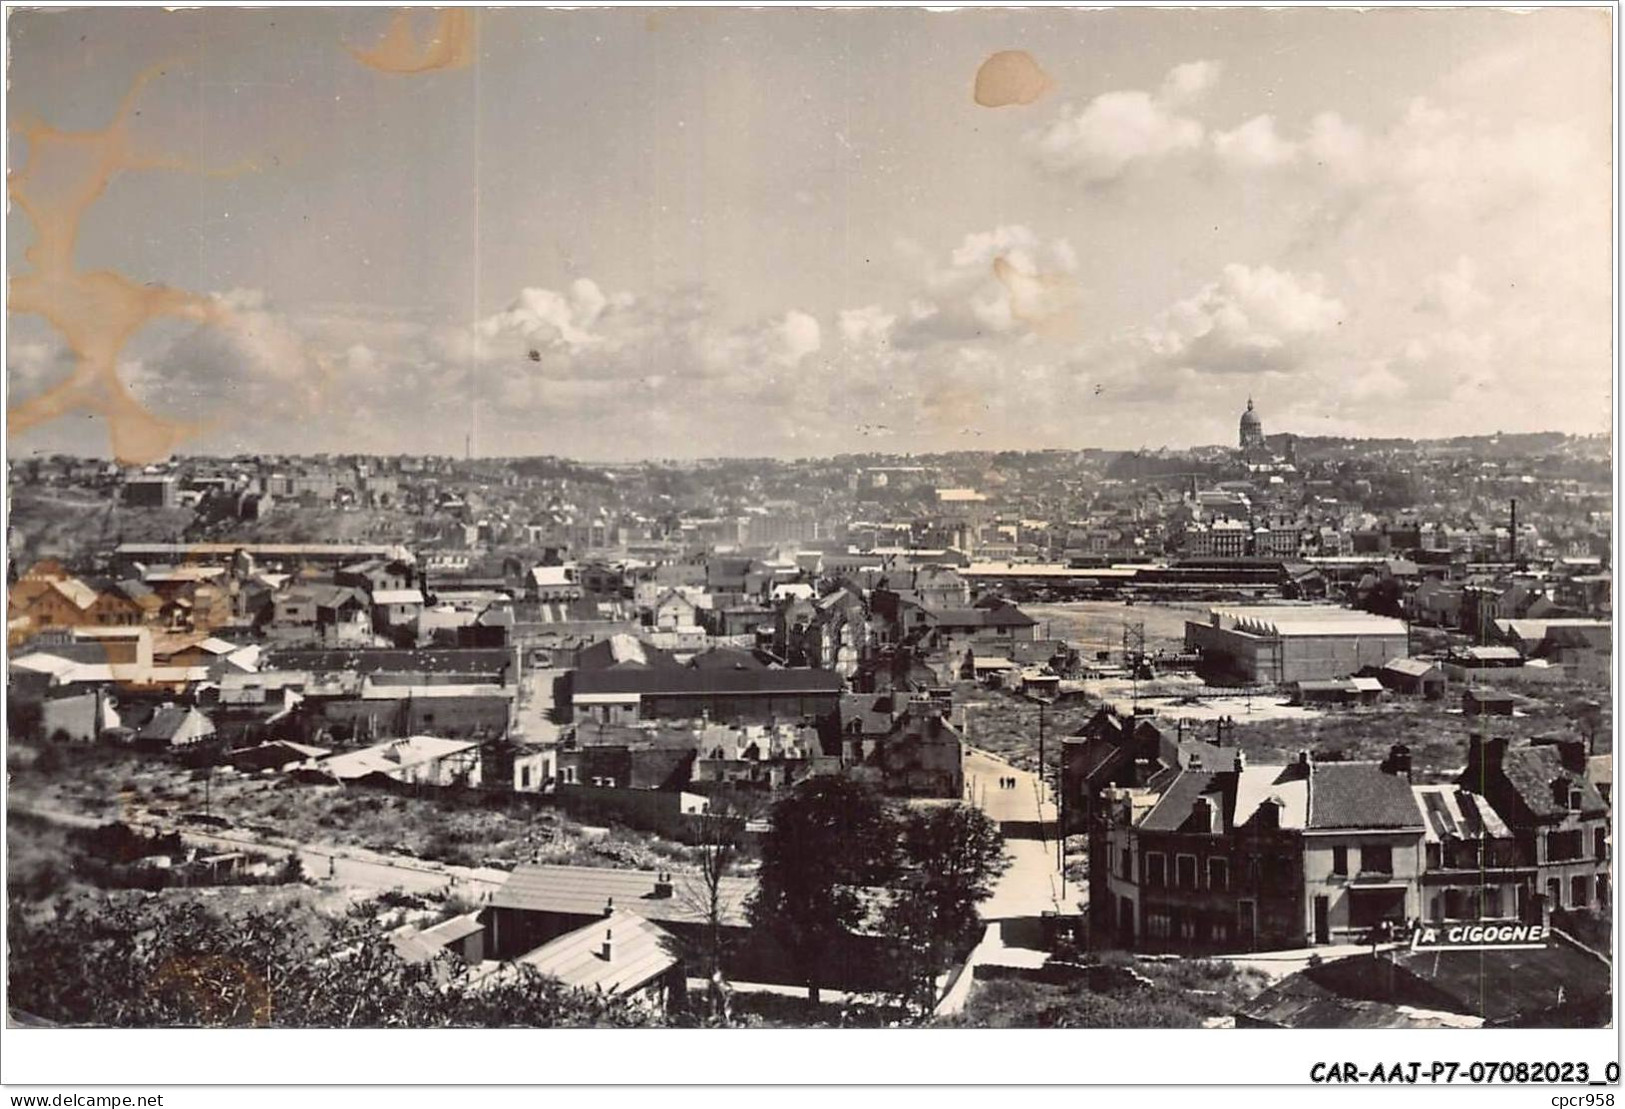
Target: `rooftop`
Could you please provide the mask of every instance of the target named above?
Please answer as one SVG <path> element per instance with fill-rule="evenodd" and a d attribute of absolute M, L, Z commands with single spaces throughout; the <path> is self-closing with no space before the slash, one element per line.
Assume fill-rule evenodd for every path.
<path fill-rule="evenodd" d="M 1423 822 L 1408 780 L 1401 775 L 1385 772 L 1377 762 L 1314 763 L 1310 783 L 1307 827 L 1312 830 L 1365 829 L 1422 830 Z"/>
<path fill-rule="evenodd" d="M 600 991 L 612 996 L 640 989 L 678 965 L 679 960 L 671 951 L 671 935 L 655 923 L 633 912 L 617 911 L 600 921 L 592 922 L 559 937 L 515 960 L 518 965 L 528 966 L 571 987 Z"/>
<path fill-rule="evenodd" d="M 613 908 L 630 911 L 648 920 L 700 923 L 707 919 L 698 876 L 679 873 L 673 877 L 673 896 L 656 896 L 657 873 L 649 871 L 532 864 L 519 866 L 491 899 L 491 907 L 582 916 L 602 916 L 613 898 Z M 756 887 L 754 878 L 724 877 L 721 887 L 724 904 L 723 923 L 731 928 L 748 926 L 743 906 Z"/>

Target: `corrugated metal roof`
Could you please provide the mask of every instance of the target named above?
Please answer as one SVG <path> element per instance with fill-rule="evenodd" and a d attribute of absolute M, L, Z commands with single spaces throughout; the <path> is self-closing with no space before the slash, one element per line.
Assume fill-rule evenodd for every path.
<path fill-rule="evenodd" d="M 1411 787 L 1422 816 L 1426 842 L 1438 842 L 1447 838 L 1471 839 L 1511 837 L 1511 832 L 1485 798 L 1453 785 L 1421 785 Z"/>
<path fill-rule="evenodd" d="M 339 779 L 360 778 L 372 773 L 394 774 L 404 769 L 462 752 L 477 747 L 477 743 L 429 736 L 414 736 L 405 739 L 393 740 L 363 749 L 331 756 L 321 763 L 321 769 Z"/>

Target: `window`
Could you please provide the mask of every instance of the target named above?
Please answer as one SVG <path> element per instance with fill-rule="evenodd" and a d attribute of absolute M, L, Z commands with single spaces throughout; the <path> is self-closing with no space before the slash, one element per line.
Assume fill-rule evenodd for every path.
<path fill-rule="evenodd" d="M 1570 909 L 1583 909 L 1589 907 L 1590 901 L 1590 891 L 1589 878 L 1582 874 L 1571 879 L 1571 894 Z"/>
<path fill-rule="evenodd" d="M 1405 889 L 1353 889 L 1349 895 L 1349 918 L 1351 926 L 1357 928 L 1369 928 L 1385 920 L 1403 921 L 1405 917 Z"/>
<path fill-rule="evenodd" d="M 1167 911 L 1153 911 L 1147 910 L 1145 918 L 1145 926 L 1147 935 L 1152 938 L 1168 938 L 1172 931 L 1171 916 Z"/>
<path fill-rule="evenodd" d="M 1192 855 L 1177 855 L 1176 860 L 1176 885 L 1180 888 L 1193 889 L 1197 888 L 1197 858 Z"/>
<path fill-rule="evenodd" d="M 1594 848 L 1593 857 L 1600 861 L 1606 861 L 1608 857 L 1608 840 L 1606 828 L 1599 827 L 1594 830 L 1593 837 Z"/>
<path fill-rule="evenodd" d="M 1362 873 L 1393 874 L 1392 857 L 1392 846 L 1385 845 L 1365 845 L 1360 848 Z"/>
<path fill-rule="evenodd" d="M 1348 876 L 1348 851 L 1346 846 L 1334 846 L 1332 850 L 1332 874 L 1340 876 Z"/>
<path fill-rule="evenodd" d="M 1223 890 L 1228 888 L 1228 860 L 1221 858 L 1209 858 L 1208 863 L 1208 883 L 1210 889 Z"/>
<path fill-rule="evenodd" d="M 1163 854 L 1155 852 L 1147 852 L 1144 857 L 1144 884 L 1150 887 L 1159 887 L 1166 884 L 1165 875 L 1165 858 Z"/>
<path fill-rule="evenodd" d="M 577 768 L 573 766 L 568 766 L 561 769 L 563 781 L 567 784 L 577 784 Z"/>
<path fill-rule="evenodd" d="M 1562 908 L 1562 892 L 1561 879 L 1551 878 L 1546 882 L 1546 897 L 1550 908 Z"/>
<path fill-rule="evenodd" d="M 1605 875 L 1598 875 L 1596 879 L 1596 896 L 1599 910 L 1607 910 L 1609 906 L 1609 878 Z"/>
<path fill-rule="evenodd" d="M 1581 858 L 1584 853 L 1584 843 L 1582 832 L 1578 829 L 1560 832 L 1548 832 L 1547 837 L 1547 861 L 1567 861 Z"/>
<path fill-rule="evenodd" d="M 1483 917 L 1487 919 L 1496 919 L 1502 916 L 1501 887 L 1488 887 L 1483 890 Z"/>
<path fill-rule="evenodd" d="M 521 769 L 521 789 L 529 789 L 531 785 L 531 767 L 524 765 Z"/>

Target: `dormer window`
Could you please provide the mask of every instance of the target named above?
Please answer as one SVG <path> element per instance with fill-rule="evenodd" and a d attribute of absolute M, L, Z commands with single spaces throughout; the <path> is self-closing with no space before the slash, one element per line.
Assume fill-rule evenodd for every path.
<path fill-rule="evenodd" d="M 1567 807 L 1572 811 L 1580 811 L 1582 807 L 1582 793 L 1580 789 L 1572 787 L 1568 790 L 1567 801 Z"/>

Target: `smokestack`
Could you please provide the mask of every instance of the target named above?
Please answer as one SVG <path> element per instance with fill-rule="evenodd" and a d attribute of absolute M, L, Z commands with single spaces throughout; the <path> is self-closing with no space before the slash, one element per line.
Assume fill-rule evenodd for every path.
<path fill-rule="evenodd" d="M 1511 559 L 1515 564 L 1518 555 L 1517 544 L 1517 501 L 1514 497 L 1510 502 L 1509 543 L 1509 554 Z"/>

